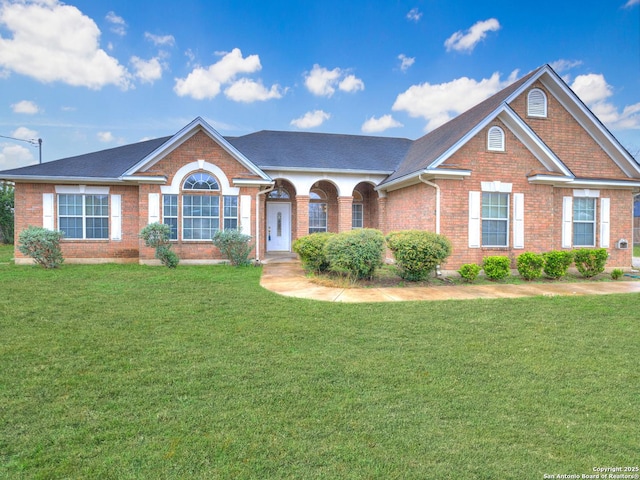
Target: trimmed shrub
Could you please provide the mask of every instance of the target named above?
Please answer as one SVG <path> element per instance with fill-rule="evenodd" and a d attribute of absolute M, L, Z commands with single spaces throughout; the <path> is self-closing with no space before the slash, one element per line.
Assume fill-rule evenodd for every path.
<path fill-rule="evenodd" d="M 294 252 L 298 254 L 305 269 L 317 273 L 326 272 L 329 268 L 329 264 L 325 252 L 325 246 L 328 240 L 336 234 L 326 232 L 315 233 L 296 239 L 293 243 L 292 248 Z"/>
<path fill-rule="evenodd" d="M 0 188 L 0 243 L 13 244 L 14 242 L 14 187 L 3 182 Z"/>
<path fill-rule="evenodd" d="M 621 269 L 615 268 L 617 269 L 612 270 L 611 275 L 612 279 L 614 280 L 618 280 L 622 277 L 624 273 L 622 269 Z"/>
<path fill-rule="evenodd" d="M 543 253 L 544 263 L 543 271 L 548 278 L 557 279 L 566 275 L 569 267 L 573 261 L 573 256 L 572 252 L 566 251 L 559 251 L 555 250 L 549 252 Z"/>
<path fill-rule="evenodd" d="M 544 264 L 544 259 L 542 255 L 530 252 L 525 252 L 517 257 L 517 269 L 521 277 L 529 281 L 541 277 Z"/>
<path fill-rule="evenodd" d="M 475 281 L 480 272 L 481 268 L 478 264 L 473 263 L 471 264 L 463 264 L 458 272 L 463 279 L 467 282 L 471 283 Z"/>
<path fill-rule="evenodd" d="M 47 269 L 60 267 L 64 260 L 60 246 L 60 242 L 64 235 L 62 232 L 49 230 L 41 227 L 35 227 L 31 226 L 21 232 L 19 236 L 19 243 L 18 248 L 21 253 L 34 259 L 36 263 Z"/>
<path fill-rule="evenodd" d="M 163 265 L 173 269 L 179 264 L 179 258 L 177 254 L 171 250 L 170 237 L 171 227 L 168 225 L 157 222 L 153 223 L 149 224 L 142 229 L 139 235 L 144 241 L 146 246 L 149 247 L 155 248 L 155 258 L 159 259 Z"/>
<path fill-rule="evenodd" d="M 373 277 L 376 269 L 383 265 L 382 257 L 384 250 L 384 236 L 380 231 L 373 229 L 357 229 L 329 237 L 324 248 L 329 267 L 332 272 L 347 276 L 353 279 L 369 279 Z"/>
<path fill-rule="evenodd" d="M 486 277 L 492 280 L 500 280 L 510 276 L 510 258 L 506 256 L 488 256 L 483 259 L 483 267 Z"/>
<path fill-rule="evenodd" d="M 590 278 L 603 272 L 608 258 L 608 253 L 605 248 L 593 249 L 584 248 L 573 251 L 573 260 L 578 271 L 583 277 Z"/>
<path fill-rule="evenodd" d="M 252 237 L 248 235 L 244 234 L 237 230 L 229 229 L 230 230 L 218 231 L 213 236 L 212 242 L 230 262 L 233 266 L 241 266 L 250 264 L 249 256 L 253 247 L 250 242 Z"/>
<path fill-rule="evenodd" d="M 418 281 L 427 278 L 438 266 L 445 262 L 451 253 L 452 249 L 450 241 L 444 236 L 432 232 L 420 230 L 404 230 L 389 233 L 386 238 L 387 245 L 393 253 L 401 278 L 411 281 Z"/>

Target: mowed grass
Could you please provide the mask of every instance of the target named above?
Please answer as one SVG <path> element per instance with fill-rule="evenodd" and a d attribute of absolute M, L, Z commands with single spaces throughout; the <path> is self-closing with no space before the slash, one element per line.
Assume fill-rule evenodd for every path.
<path fill-rule="evenodd" d="M 637 463 L 640 444 L 637 416 L 640 410 L 639 325 L 640 294 L 388 304 L 333 304 L 280 297 L 259 287 L 260 269 L 217 266 L 165 268 L 133 265 L 66 265 L 55 271 L 0 262 L 0 478 L 206 478 L 342 478 L 418 479 L 431 478 L 543 478 L 544 474 L 590 474 L 594 466 L 623 466 Z"/>

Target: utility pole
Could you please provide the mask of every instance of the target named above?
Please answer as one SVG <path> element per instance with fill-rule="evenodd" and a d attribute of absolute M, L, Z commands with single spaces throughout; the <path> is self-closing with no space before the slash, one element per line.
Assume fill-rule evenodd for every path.
<path fill-rule="evenodd" d="M 8 136 L 0 135 L 0 138 L 4 138 L 16 141 L 20 141 L 31 144 L 31 145 L 36 146 L 39 148 L 39 162 L 41 165 L 42 161 L 42 142 L 43 142 L 42 138 L 38 138 L 37 140 L 33 139 L 30 140 L 17 138 Z"/>

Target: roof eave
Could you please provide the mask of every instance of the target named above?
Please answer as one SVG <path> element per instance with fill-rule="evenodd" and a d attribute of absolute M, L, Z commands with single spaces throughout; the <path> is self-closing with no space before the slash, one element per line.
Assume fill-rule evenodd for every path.
<path fill-rule="evenodd" d="M 433 169 L 428 168 L 408 174 L 388 182 L 383 183 L 374 189 L 378 191 L 391 191 L 415 184 L 420 183 L 420 176 L 424 179 L 431 180 L 438 179 L 461 180 L 471 175 L 471 170 Z"/>
<path fill-rule="evenodd" d="M 262 170 L 272 172 L 292 172 L 325 173 L 361 174 L 376 175 L 390 175 L 394 172 L 391 170 L 373 170 L 351 169 L 338 169 L 297 167 L 275 166 L 261 166 Z"/>
<path fill-rule="evenodd" d="M 608 179 L 590 179 L 570 177 L 549 175 L 535 175 L 528 178 L 529 183 L 550 185 L 559 187 L 570 188 L 586 187 L 611 188 L 630 188 L 634 189 L 640 187 L 640 181 L 635 181 Z"/>

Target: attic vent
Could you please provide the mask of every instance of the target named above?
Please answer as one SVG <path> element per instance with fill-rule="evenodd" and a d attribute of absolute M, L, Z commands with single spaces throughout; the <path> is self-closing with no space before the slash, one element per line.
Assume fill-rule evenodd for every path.
<path fill-rule="evenodd" d="M 501 151 L 501 152 L 505 150 L 505 138 L 503 130 L 500 127 L 494 126 L 489 129 L 488 134 L 488 140 L 487 147 L 489 151 Z"/>
<path fill-rule="evenodd" d="M 528 97 L 527 115 L 533 117 L 540 117 L 547 118 L 547 99 L 545 94 L 542 90 L 538 89 L 534 89 L 529 92 Z"/>

